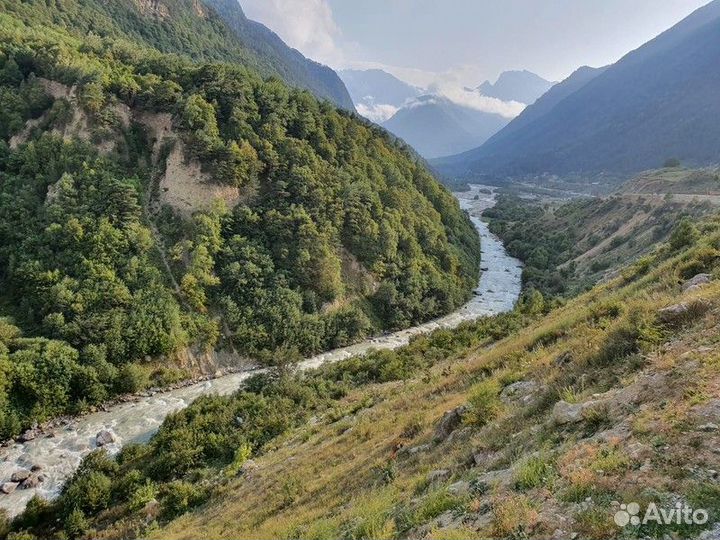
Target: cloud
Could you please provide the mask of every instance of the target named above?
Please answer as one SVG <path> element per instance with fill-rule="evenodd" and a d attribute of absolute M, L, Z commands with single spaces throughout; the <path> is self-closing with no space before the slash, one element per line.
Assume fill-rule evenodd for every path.
<path fill-rule="evenodd" d="M 481 111 L 500 115 L 511 119 L 519 115 L 525 109 L 525 104 L 513 101 L 506 102 L 495 98 L 484 96 L 478 92 L 466 88 L 469 81 L 479 81 L 479 68 L 475 66 L 457 66 L 441 72 L 434 72 L 420 69 L 388 65 L 375 62 L 351 62 L 350 68 L 359 69 L 381 69 L 408 83 L 425 89 L 425 94 L 442 96 L 455 103 L 466 107 Z M 418 101 L 404 104 L 405 108 L 419 105 Z M 470 84 L 475 86 L 479 83 L 475 82 Z"/>
<path fill-rule="evenodd" d="M 394 115 L 398 110 L 398 108 L 392 105 L 386 104 L 358 103 L 356 106 L 357 112 L 361 115 L 376 123 L 383 123 Z"/>
<path fill-rule="evenodd" d="M 474 90 L 469 90 L 459 86 L 453 85 L 438 85 L 430 91 L 443 96 L 457 104 L 480 111 L 496 114 L 511 119 L 516 117 L 525 109 L 526 105 L 522 103 L 514 101 L 503 101 L 499 99 L 485 96 Z"/>
<path fill-rule="evenodd" d="M 328 65 L 338 65 L 344 63 L 344 56 L 341 48 L 338 44 L 341 34 L 340 30 L 333 18 L 332 11 L 327 0 L 241 0 L 240 4 L 248 17 L 265 25 L 275 32 L 290 46 L 297 49 L 309 58 Z"/>

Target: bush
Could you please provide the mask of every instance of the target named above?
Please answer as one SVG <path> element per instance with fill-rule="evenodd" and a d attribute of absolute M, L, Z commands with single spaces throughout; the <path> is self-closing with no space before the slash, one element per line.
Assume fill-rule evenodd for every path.
<path fill-rule="evenodd" d="M 147 504 L 155 499 L 157 494 L 157 488 L 155 484 L 150 481 L 148 481 L 139 487 L 130 495 L 128 505 L 133 512 L 144 508 Z"/>
<path fill-rule="evenodd" d="M 67 517 L 64 522 L 64 529 L 68 537 L 72 539 L 83 536 L 87 531 L 89 526 L 88 522 L 83 512 L 78 509 L 74 509 Z"/>
<path fill-rule="evenodd" d="M 190 509 L 202 503 L 206 499 L 207 494 L 203 489 L 196 485 L 185 481 L 174 481 L 164 486 L 162 493 L 162 509 L 163 513 L 166 517 L 171 518 L 182 514 L 186 512 Z"/>
<path fill-rule="evenodd" d="M 128 363 L 120 368 L 118 378 L 116 382 L 116 388 L 119 393 L 135 393 L 150 387 L 150 377 L 151 373 L 149 369 L 140 365 L 132 363 Z"/>
<path fill-rule="evenodd" d="M 690 218 L 686 216 L 681 219 L 672 231 L 669 240 L 670 247 L 674 250 L 678 250 L 684 247 L 694 244 L 699 238 L 700 233 Z"/>
<path fill-rule="evenodd" d="M 473 387 L 470 391 L 468 399 L 471 409 L 467 417 L 472 424 L 476 426 L 483 426 L 493 419 L 498 415 L 501 408 L 501 403 L 499 398 L 500 388 L 498 383 L 493 380 L 484 380 Z"/>
<path fill-rule="evenodd" d="M 93 471 L 73 480 L 70 486 L 64 494 L 63 499 L 65 507 L 72 513 L 73 510 L 80 510 L 92 513 L 103 509 L 107 507 L 110 501 L 112 484 L 110 478 L 101 472 Z"/>
<path fill-rule="evenodd" d="M 554 479 L 556 475 L 555 467 L 551 461 L 540 456 L 534 456 L 524 461 L 518 469 L 515 475 L 515 487 L 520 490 L 528 490 L 537 487 L 549 485 Z"/>

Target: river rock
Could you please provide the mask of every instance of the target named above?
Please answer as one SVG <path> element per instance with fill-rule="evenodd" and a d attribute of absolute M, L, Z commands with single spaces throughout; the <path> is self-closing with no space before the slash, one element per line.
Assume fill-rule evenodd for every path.
<path fill-rule="evenodd" d="M 448 438 L 453 431 L 461 425 L 463 416 L 467 410 L 467 407 L 463 405 L 444 413 L 435 431 L 433 438 L 435 442 L 441 442 Z"/>
<path fill-rule="evenodd" d="M 0 486 L 0 492 L 4 493 L 5 494 L 9 494 L 13 493 L 16 489 L 18 485 L 18 483 L 14 482 L 6 482 L 1 485 Z"/>
<path fill-rule="evenodd" d="M 27 479 L 30 475 L 31 474 L 29 470 L 25 469 L 21 469 L 13 473 L 10 478 L 11 482 L 19 483 Z"/>
<path fill-rule="evenodd" d="M 31 489 L 36 487 L 43 481 L 39 475 L 31 475 L 23 481 L 20 485 L 20 489 Z"/>
<path fill-rule="evenodd" d="M 33 464 L 30 470 L 32 472 L 37 472 L 41 470 L 42 470 L 42 466 L 38 464 Z"/>
<path fill-rule="evenodd" d="M 33 440 L 37 437 L 38 433 L 37 430 L 33 429 L 28 429 L 19 437 L 19 441 L 22 442 L 28 442 Z"/>
<path fill-rule="evenodd" d="M 96 436 L 96 445 L 99 447 L 106 446 L 104 445 L 115 443 L 116 439 L 115 435 L 111 432 L 107 430 L 101 430 Z"/>
<path fill-rule="evenodd" d="M 682 288 L 685 293 L 692 288 L 697 288 L 703 285 L 710 283 L 712 279 L 711 275 L 706 273 L 702 273 L 696 275 L 692 278 L 688 280 L 683 284 Z"/>

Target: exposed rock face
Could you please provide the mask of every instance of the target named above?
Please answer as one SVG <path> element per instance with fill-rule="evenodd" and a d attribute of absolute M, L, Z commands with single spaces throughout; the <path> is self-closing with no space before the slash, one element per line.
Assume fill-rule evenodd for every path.
<path fill-rule="evenodd" d="M 537 402 L 540 385 L 534 381 L 519 381 L 505 387 L 500 394 L 501 401 L 507 405 L 514 406 L 528 406 Z"/>
<path fill-rule="evenodd" d="M 448 438 L 452 432 L 458 428 L 461 424 L 463 415 L 467 410 L 467 406 L 460 406 L 445 413 L 439 423 L 435 431 L 434 438 L 434 442 L 441 442 Z"/>
<path fill-rule="evenodd" d="M 465 481 L 458 481 L 448 486 L 447 491 L 451 494 L 457 496 L 463 496 L 469 493 L 470 487 L 469 482 Z"/>
<path fill-rule="evenodd" d="M 554 405 L 552 416 L 555 423 L 559 425 L 562 425 L 581 422 L 583 418 L 583 404 L 572 404 L 565 401 L 559 401 Z"/>
<path fill-rule="evenodd" d="M 682 288 L 684 292 L 686 292 L 693 288 L 693 290 L 711 282 L 712 278 L 710 274 L 702 273 L 696 275 L 692 278 L 688 280 L 684 283 Z"/>
<path fill-rule="evenodd" d="M 703 300 L 696 300 L 689 303 L 682 303 L 676 304 L 663 308 L 658 311 L 658 317 L 659 321 L 667 325 L 674 326 L 678 326 L 686 323 L 705 314 L 711 307 L 707 301 Z"/>
<path fill-rule="evenodd" d="M 162 204 L 167 204 L 180 213 L 187 216 L 198 210 L 210 208 L 215 200 L 222 199 L 229 208 L 233 208 L 240 200 L 240 188 L 220 184 L 213 181 L 210 175 L 202 171 L 200 162 L 194 159 L 186 160 L 185 146 L 179 139 L 167 159 L 166 171 L 160 182 L 160 200 Z"/>
<path fill-rule="evenodd" d="M 169 18 L 170 14 L 169 9 L 163 3 L 158 0 L 135 0 L 136 3 L 140 11 L 143 15 L 157 17 L 163 19 Z"/>

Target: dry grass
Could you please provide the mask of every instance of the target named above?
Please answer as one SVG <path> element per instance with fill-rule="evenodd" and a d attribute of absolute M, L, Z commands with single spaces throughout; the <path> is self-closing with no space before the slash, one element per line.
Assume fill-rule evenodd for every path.
<path fill-rule="evenodd" d="M 559 528 L 594 539 L 611 533 L 610 501 L 631 497 L 646 488 L 681 493 L 694 483 L 678 467 L 679 460 L 702 467 L 712 459 L 709 448 L 715 439 L 691 436 L 693 408 L 720 394 L 720 356 L 717 349 L 719 316 L 715 307 L 680 329 L 664 330 L 660 343 L 651 335 L 653 315 L 659 308 L 685 299 L 671 270 L 679 263 L 672 259 L 666 268 L 660 266 L 627 282 L 622 278 L 597 288 L 547 315 L 535 325 L 491 346 L 467 352 L 466 357 L 441 362 L 415 380 L 358 389 L 338 405 L 342 408 L 372 397 L 372 405 L 348 419 L 301 427 L 276 443 L 274 448 L 258 459 L 258 470 L 223 487 L 209 504 L 153 533 L 157 538 L 337 538 L 395 538 L 409 535 L 439 538 L 504 537 L 515 534 L 541 535 Z M 551 420 L 552 406 L 565 391 L 581 402 L 609 390 L 635 396 L 627 408 L 611 406 L 593 431 L 585 424 L 556 427 Z M 467 402 L 490 410 L 481 421 L 454 434 L 451 442 L 434 445 L 427 451 L 410 455 L 396 450 L 431 443 L 434 428 L 444 412 Z M 518 380 L 533 380 L 541 384 L 541 399 L 527 408 L 499 408 L 493 396 L 505 385 Z M 475 489 L 468 500 L 448 495 L 446 487 L 460 478 L 471 482 L 485 472 L 511 466 L 515 480 Z M 434 523 L 438 513 L 453 509 L 469 519 L 449 530 Z M 452 476 L 445 483 L 429 486 L 425 479 L 428 471 L 448 468 Z M 691 294 L 718 303 L 720 284 L 714 283 Z M 638 330 L 630 353 L 612 340 L 626 339 L 625 328 Z M 480 449 L 494 454 L 487 462 L 475 467 L 471 456 Z M 591 496 L 594 504 L 574 514 L 569 508 Z M 487 522 L 473 520 L 489 514 Z"/>

